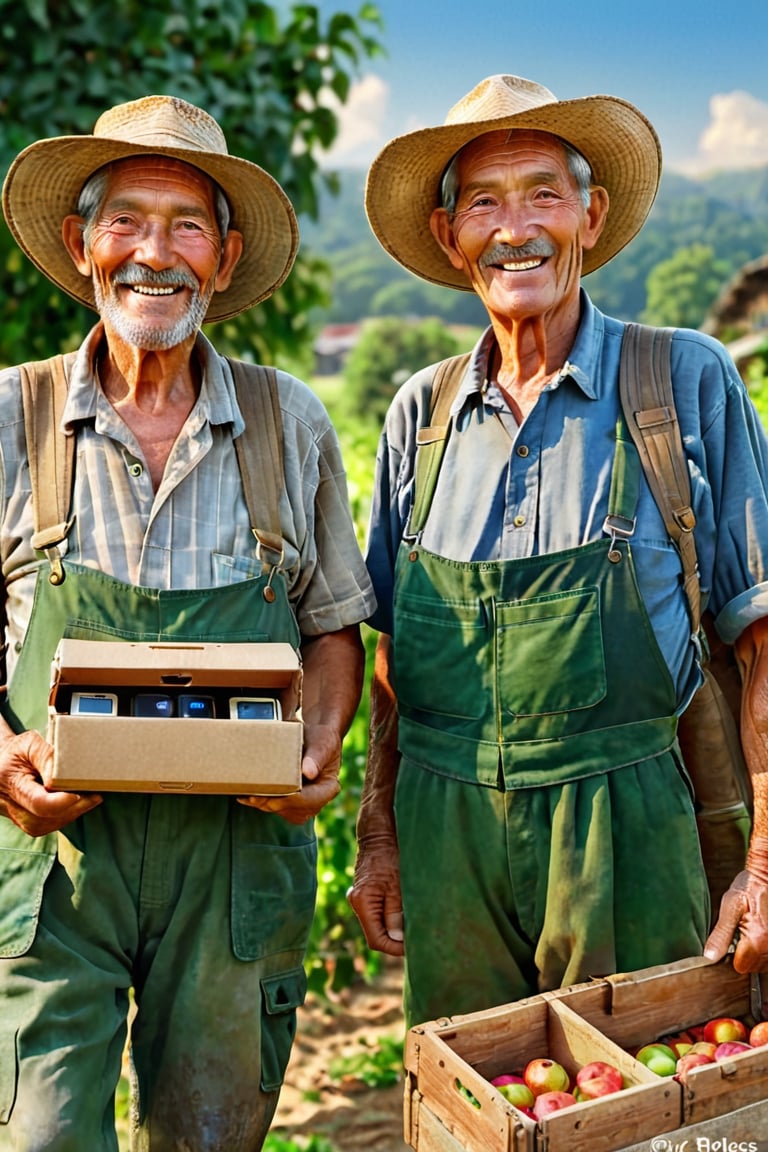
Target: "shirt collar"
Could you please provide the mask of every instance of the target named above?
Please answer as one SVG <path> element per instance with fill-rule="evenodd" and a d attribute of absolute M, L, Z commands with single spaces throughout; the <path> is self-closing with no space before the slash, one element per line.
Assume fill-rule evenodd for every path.
<path fill-rule="evenodd" d="M 194 347 L 202 369 L 201 389 L 197 407 L 201 419 L 215 425 L 231 423 L 234 437 L 243 432 L 244 422 L 236 402 L 234 385 L 230 368 L 225 358 L 219 355 L 206 337 L 199 331 Z M 77 423 L 95 419 L 100 402 L 105 402 L 98 380 L 96 357 L 105 332 L 100 321 L 90 332 L 78 350 L 70 376 L 68 394 L 62 421 L 65 432 L 71 435 Z"/>
<path fill-rule="evenodd" d="M 554 389 L 567 377 L 573 380 L 588 398 L 597 400 L 599 393 L 597 378 L 597 368 L 603 336 L 603 318 L 582 287 L 580 292 L 581 318 L 573 346 L 562 368 L 549 386 Z M 495 342 L 493 329 L 489 326 L 483 333 L 471 353 L 468 368 L 451 409 L 451 415 L 456 416 L 474 395 L 481 394 L 487 385 L 487 369 L 489 357 Z"/>

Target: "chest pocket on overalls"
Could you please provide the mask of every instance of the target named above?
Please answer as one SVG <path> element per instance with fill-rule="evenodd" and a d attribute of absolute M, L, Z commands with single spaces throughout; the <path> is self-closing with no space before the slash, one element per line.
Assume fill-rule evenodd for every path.
<path fill-rule="evenodd" d="M 483 604 L 475 601 L 429 599 L 402 592 L 398 602 L 397 641 L 395 647 L 395 675 L 399 700 L 412 708 L 448 717 L 478 719 L 484 711 L 485 692 L 493 688 L 492 669 L 484 654 L 490 639 L 489 622 Z M 474 669 L 471 683 L 467 675 L 468 668 Z"/>
<path fill-rule="evenodd" d="M 586 587 L 514 602 L 496 603 L 497 671 L 497 696 L 502 713 L 518 716 L 541 716 L 593 707 L 607 696 L 607 681 L 602 634 L 599 589 Z"/>

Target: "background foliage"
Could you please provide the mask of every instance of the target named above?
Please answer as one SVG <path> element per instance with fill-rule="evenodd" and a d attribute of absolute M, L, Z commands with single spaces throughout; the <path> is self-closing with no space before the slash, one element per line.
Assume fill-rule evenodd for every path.
<path fill-rule="evenodd" d="M 264 166 L 280 183 L 303 218 L 316 216 L 321 190 L 332 194 L 336 178 L 318 167 L 318 152 L 332 145 L 338 130 L 337 116 L 329 106 L 328 92 L 344 103 L 359 62 L 380 53 L 381 16 L 374 4 L 364 3 L 355 16 L 342 11 L 323 17 L 312 3 L 274 6 L 249 0 L 94 0 L 0 0 L 0 168 L 4 174 L 15 155 L 33 141 L 50 136 L 90 133 L 98 116 L 108 107 L 149 94 L 173 94 L 205 108 L 221 123 L 231 152 Z M 10 364 L 74 347 L 95 320 L 94 314 L 58 291 L 23 258 L 5 227 L 0 230 L 0 273 L 2 277 L 0 364 Z M 308 368 L 311 352 L 310 311 L 328 299 L 329 281 L 323 261 L 301 252 L 293 272 L 284 287 L 262 306 L 215 328 L 219 350 L 263 361 Z"/>

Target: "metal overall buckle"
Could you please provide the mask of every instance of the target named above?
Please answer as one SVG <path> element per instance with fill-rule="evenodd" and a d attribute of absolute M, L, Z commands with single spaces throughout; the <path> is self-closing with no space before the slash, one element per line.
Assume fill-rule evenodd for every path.
<path fill-rule="evenodd" d="M 602 530 L 611 537 L 607 560 L 615 564 L 621 562 L 623 553 L 617 546 L 618 539 L 628 540 L 634 535 L 636 524 L 636 518 L 629 518 L 618 515 L 608 514 L 605 519 Z"/>

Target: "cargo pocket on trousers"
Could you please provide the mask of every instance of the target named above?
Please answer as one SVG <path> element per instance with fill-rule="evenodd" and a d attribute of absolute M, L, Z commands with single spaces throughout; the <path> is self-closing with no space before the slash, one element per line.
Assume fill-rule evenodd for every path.
<path fill-rule="evenodd" d="M 15 1099 L 17 1082 L 17 1033 L 13 1031 L 4 1031 L 0 1029 L 0 1125 L 9 1123 Z"/>
<path fill-rule="evenodd" d="M 261 1087 L 266 1092 L 278 1090 L 282 1084 L 297 1027 L 296 1012 L 305 1000 L 307 981 L 303 966 L 261 980 L 262 1000 L 261 1027 Z"/>
<path fill-rule="evenodd" d="M 7 958 L 21 956 L 30 948 L 35 936 L 44 885 L 53 864 L 55 856 L 39 849 L 28 851 L 11 848 L 0 848 L 0 957 Z"/>

